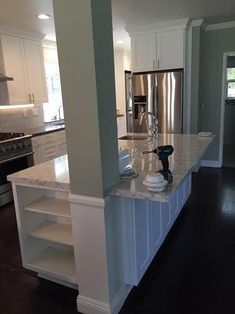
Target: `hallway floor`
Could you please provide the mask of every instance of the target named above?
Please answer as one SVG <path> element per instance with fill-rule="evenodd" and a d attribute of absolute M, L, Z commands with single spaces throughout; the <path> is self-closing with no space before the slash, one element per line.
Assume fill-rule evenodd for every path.
<path fill-rule="evenodd" d="M 231 167 L 235 168 L 235 145 L 224 145 L 223 152 L 223 166 L 226 167 Z"/>
<path fill-rule="evenodd" d="M 235 169 L 229 168 L 216 169 L 202 168 L 198 174 L 193 175 L 193 192 L 164 243 L 146 274 L 138 287 L 133 288 L 120 313 L 121 314 L 201 314 L 234 313 L 235 251 Z M 37 278 L 35 273 L 24 270 L 21 265 L 20 253 L 13 206 L 9 206 L 0 210 L 0 314 L 76 314 L 76 299 L 77 291 Z"/>

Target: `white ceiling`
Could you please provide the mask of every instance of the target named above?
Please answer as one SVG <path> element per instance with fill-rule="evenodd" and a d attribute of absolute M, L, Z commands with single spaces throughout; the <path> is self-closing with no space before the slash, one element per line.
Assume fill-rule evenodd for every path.
<path fill-rule="evenodd" d="M 182 18 L 189 17 L 195 19 L 200 18 L 204 18 L 209 24 L 226 21 L 235 20 L 235 0 L 147 0 L 112 0 L 114 36 L 115 46 L 117 40 L 124 40 L 123 46 L 127 47 L 129 43 L 129 39 L 125 29 L 128 26 L 132 26 L 143 25 Z M 41 21 L 37 19 L 37 14 L 41 12 L 47 13 L 53 16 L 52 0 L 0 0 L 0 25 L 15 27 L 26 31 L 35 32 L 41 32 L 46 34 L 49 39 L 55 39 L 54 24 L 53 19 Z"/>

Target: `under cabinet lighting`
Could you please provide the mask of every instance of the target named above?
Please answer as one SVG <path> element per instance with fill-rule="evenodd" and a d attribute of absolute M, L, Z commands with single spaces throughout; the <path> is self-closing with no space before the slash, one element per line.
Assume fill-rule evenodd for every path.
<path fill-rule="evenodd" d="M 123 40 L 119 40 L 118 39 L 117 44 L 124 44 L 124 41 Z"/>
<path fill-rule="evenodd" d="M 22 105 L 4 105 L 0 106 L 0 110 L 9 109 L 25 109 L 34 107 L 34 104 L 26 104 Z"/>
<path fill-rule="evenodd" d="M 51 18 L 52 17 L 48 14 L 43 13 L 39 14 L 38 13 L 38 18 L 42 20 L 46 20 Z"/>

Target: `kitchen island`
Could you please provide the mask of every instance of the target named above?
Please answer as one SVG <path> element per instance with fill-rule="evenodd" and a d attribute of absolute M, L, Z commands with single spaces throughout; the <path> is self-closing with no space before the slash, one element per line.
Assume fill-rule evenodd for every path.
<path fill-rule="evenodd" d="M 133 285 L 137 285 L 160 247 L 191 192 L 191 173 L 199 168 L 203 155 L 212 141 L 214 137 L 201 137 L 197 135 L 162 135 L 153 142 L 146 140 L 135 140 L 131 141 L 119 140 L 119 149 L 129 147 L 134 170 L 140 175 L 132 179 L 122 179 L 110 190 L 106 192 L 105 201 L 105 231 L 100 231 L 96 224 L 102 223 L 97 218 L 98 213 L 95 209 L 95 200 L 93 205 L 92 216 L 87 220 L 83 217 L 87 214 L 86 201 L 83 208 L 73 206 L 73 197 L 70 193 L 68 162 L 66 155 L 9 176 L 8 180 L 12 181 L 22 257 L 24 267 L 38 272 L 40 276 L 74 288 L 81 282 L 82 287 L 88 281 L 86 289 L 91 292 L 89 297 L 78 296 L 78 311 L 93 313 L 117 313 Z M 142 152 L 166 144 L 172 144 L 175 152 L 170 157 L 170 166 L 174 179 L 162 193 L 149 193 L 142 183 L 146 174 L 153 173 L 161 168 L 161 164 L 156 155 L 152 154 L 143 156 Z M 99 271 L 99 280 L 94 279 L 96 275 L 94 267 L 88 270 L 91 258 L 101 260 L 102 256 L 106 256 L 109 264 L 109 278 L 104 279 Z M 108 283 L 110 306 L 103 300 L 107 299 L 106 292 L 102 292 L 103 287 Z M 100 235 L 93 240 L 93 232 Z M 87 306 L 95 311 L 87 311 Z M 99 244 L 104 240 L 105 245 Z"/>

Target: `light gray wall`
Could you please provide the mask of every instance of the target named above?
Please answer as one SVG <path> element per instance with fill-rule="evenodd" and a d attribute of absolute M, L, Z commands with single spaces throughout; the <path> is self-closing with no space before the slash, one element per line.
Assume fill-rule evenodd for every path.
<path fill-rule="evenodd" d="M 210 148 L 206 156 L 206 159 L 211 160 L 219 160 L 219 144 L 220 124 L 221 102 L 222 80 L 223 54 L 225 52 L 231 52 L 235 51 L 235 28 L 229 28 L 231 29 L 226 29 L 206 31 L 204 36 L 203 62 L 201 67 L 202 73 L 201 79 L 202 87 L 200 101 L 202 104 L 199 117 L 201 127 L 201 131 L 210 131 L 216 134 L 216 139 L 214 144 Z"/>
<path fill-rule="evenodd" d="M 66 136 L 68 151 L 71 188 L 72 193 L 86 196 L 103 197 L 104 191 L 110 187 L 119 179 L 118 166 L 117 131 L 113 61 L 111 10 L 111 0 L 69 0 L 69 6 L 66 0 L 53 0 L 58 52 L 61 76 L 62 90 L 66 127 Z"/>
<path fill-rule="evenodd" d="M 192 54 L 191 59 L 192 57 L 191 76 L 191 101 L 190 122 L 190 133 L 198 133 L 198 120 L 199 98 L 199 89 L 200 67 L 200 36 L 201 30 L 200 26 L 195 26 L 197 27 L 192 27 Z"/>

